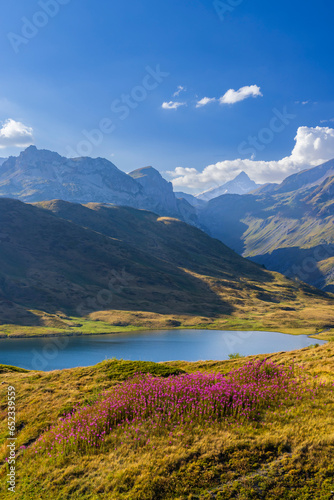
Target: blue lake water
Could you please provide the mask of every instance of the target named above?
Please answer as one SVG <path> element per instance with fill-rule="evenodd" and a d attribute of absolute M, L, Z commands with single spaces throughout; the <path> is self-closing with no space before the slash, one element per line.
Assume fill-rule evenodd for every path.
<path fill-rule="evenodd" d="M 0 364 L 12 365 L 28 369 L 48 371 L 59 369 L 93 365 L 106 359 L 115 357 L 119 359 L 156 361 L 154 362 L 177 360 L 193 361 L 204 360 L 221 360 L 228 359 L 229 354 L 236 353 L 243 355 L 263 354 L 300 349 L 316 343 L 321 345 L 326 342 L 313 339 L 305 335 L 296 336 L 273 332 L 254 332 L 203 330 L 164 330 L 161 331 L 138 332 L 88 336 L 17 339 L 0 339 Z"/>

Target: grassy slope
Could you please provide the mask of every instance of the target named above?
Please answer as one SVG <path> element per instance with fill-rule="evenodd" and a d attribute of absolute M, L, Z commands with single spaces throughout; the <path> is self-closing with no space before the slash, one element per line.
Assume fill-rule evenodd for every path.
<path fill-rule="evenodd" d="M 276 330 L 292 333 L 314 333 L 333 324 L 333 298 L 307 286 L 290 281 L 276 273 L 269 272 L 239 256 L 221 243 L 195 228 L 175 219 L 163 218 L 148 212 L 133 209 L 90 204 L 86 207 L 59 201 L 29 206 L 13 200 L 0 200 L 7 210 L 1 222 L 1 231 L 8 236 L 1 244 L 0 292 L 6 299 L 0 301 L 0 336 L 104 333 L 145 328 L 192 327 Z M 76 305 L 83 305 L 83 313 L 78 315 Z"/>
<path fill-rule="evenodd" d="M 334 344 L 330 343 L 324 346 L 286 353 L 278 353 L 271 356 L 275 362 L 303 364 L 308 373 L 318 375 L 327 383 L 314 400 L 308 400 L 295 407 L 289 415 L 283 413 L 271 414 L 263 417 L 264 425 L 247 426 L 241 429 L 207 428 L 204 433 L 194 431 L 186 435 L 177 444 L 169 445 L 166 438 L 155 438 L 151 449 L 136 449 L 125 444 L 120 448 L 88 457 L 73 455 L 61 465 L 49 462 L 43 457 L 26 458 L 21 452 L 17 464 L 17 494 L 11 496 L 20 500 L 41 499 L 86 499 L 153 500 L 214 498 L 221 499 L 269 499 L 329 500 L 333 489 L 334 429 L 334 402 L 333 393 L 334 371 Z M 232 361 L 187 363 L 177 362 L 160 364 L 135 362 L 107 361 L 93 367 L 45 373 L 19 371 L 6 367 L 0 367 L 1 421 L 0 425 L 1 453 L 1 483 L 0 498 L 8 498 L 4 488 L 4 466 L 6 427 L 5 395 L 8 385 L 14 385 L 17 391 L 18 427 L 18 446 L 31 443 L 64 412 L 79 402 L 93 400 L 102 391 L 125 379 L 136 371 L 145 370 L 160 376 L 180 370 L 189 371 L 218 371 L 224 373 L 247 362 L 249 357 Z"/>
<path fill-rule="evenodd" d="M 299 279 L 332 292 L 334 280 L 331 263 L 334 252 L 334 225 L 333 208 L 334 178 L 329 178 L 321 186 L 304 191 L 275 195 L 239 196 L 222 197 L 212 201 L 200 215 L 201 223 L 211 228 L 211 233 L 245 256 L 265 265 L 269 269 L 281 272 L 291 276 L 296 275 Z"/>

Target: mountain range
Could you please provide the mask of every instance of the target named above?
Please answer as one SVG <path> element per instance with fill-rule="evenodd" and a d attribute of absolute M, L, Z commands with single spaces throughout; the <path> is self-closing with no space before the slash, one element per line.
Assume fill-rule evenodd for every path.
<path fill-rule="evenodd" d="M 69 159 L 47 150 L 39 150 L 34 146 L 30 146 L 17 157 L 11 157 L 4 161 L 0 170 L 0 196 L 13 198 L 28 202 L 35 202 L 56 199 L 79 203 L 97 202 L 104 203 L 111 203 L 122 206 L 127 206 L 154 211 L 162 215 L 177 217 L 196 225 L 196 214 L 194 208 L 184 199 L 179 199 L 174 195 L 172 184 L 163 179 L 158 171 L 150 167 L 136 170 L 129 175 L 120 170 L 111 162 L 102 158 L 95 159 L 86 157 Z"/>
<path fill-rule="evenodd" d="M 333 208 L 334 160 L 289 176 L 280 184 L 257 185 L 243 171 L 232 181 L 198 195 L 179 192 L 174 194 L 172 184 L 164 179 L 154 167 L 144 167 L 126 174 L 109 161 L 101 158 L 65 158 L 56 153 L 31 146 L 18 156 L 5 159 L 0 167 L 0 197 L 12 198 L 31 203 L 42 202 L 57 199 L 79 204 L 100 203 L 124 206 L 150 211 L 158 215 L 179 219 L 203 230 L 211 236 L 220 240 L 240 254 L 270 269 L 328 291 L 334 291 L 334 217 Z"/>

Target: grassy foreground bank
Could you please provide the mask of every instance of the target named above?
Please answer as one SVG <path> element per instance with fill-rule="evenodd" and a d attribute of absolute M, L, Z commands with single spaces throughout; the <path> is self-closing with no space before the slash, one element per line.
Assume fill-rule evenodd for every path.
<path fill-rule="evenodd" d="M 7 466 L 5 462 L 7 451 L 6 395 L 8 385 L 16 387 L 18 452 L 16 493 L 9 495 L 15 499 L 118 499 L 122 500 L 217 499 L 331 499 L 334 488 L 334 398 L 333 394 L 334 372 L 334 344 L 267 356 L 256 356 L 229 361 L 188 363 L 184 362 L 156 363 L 131 362 L 112 360 L 101 363 L 93 367 L 50 372 L 31 372 L 4 366 L 0 366 L 1 422 L 0 427 L 1 499 L 9 496 L 5 485 Z M 100 393 L 122 383 L 137 372 L 145 372 L 164 377 L 170 374 L 201 372 L 217 372 L 226 374 L 252 360 L 266 358 L 276 363 L 289 365 L 293 362 L 303 365 L 306 372 L 313 377 L 317 375 L 325 384 L 316 394 L 315 399 L 306 398 L 294 405 L 262 413 L 260 421 L 239 426 L 208 426 L 204 429 L 193 429 L 177 441 L 170 442 L 169 436 L 159 435 L 153 436 L 149 446 L 135 446 L 125 440 L 114 449 L 95 450 L 93 454 L 73 453 L 60 460 L 37 453 L 34 457 L 28 450 L 49 426 L 59 423 L 59 418 L 78 404 L 94 402 Z"/>

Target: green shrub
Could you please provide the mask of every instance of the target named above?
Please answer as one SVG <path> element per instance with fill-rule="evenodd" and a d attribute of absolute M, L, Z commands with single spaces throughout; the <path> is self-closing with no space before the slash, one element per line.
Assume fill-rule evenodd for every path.
<path fill-rule="evenodd" d="M 158 363 L 142 361 L 130 361 L 114 359 L 104 362 L 107 375 L 109 379 L 123 381 L 134 376 L 137 373 L 142 373 L 146 374 L 149 373 L 155 376 L 166 377 L 173 375 L 178 375 L 185 372 L 178 368 L 171 367 L 163 363 Z"/>
<path fill-rule="evenodd" d="M 236 359 L 240 359 L 244 357 L 245 356 L 243 356 L 238 353 L 232 353 L 234 354 L 230 354 L 228 355 L 230 360 Z"/>

